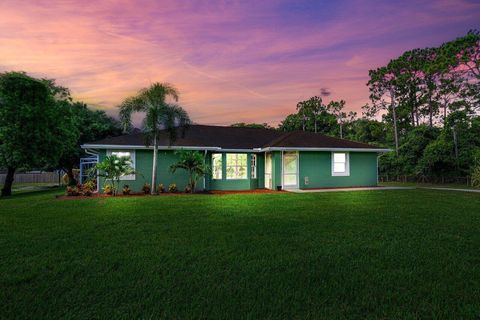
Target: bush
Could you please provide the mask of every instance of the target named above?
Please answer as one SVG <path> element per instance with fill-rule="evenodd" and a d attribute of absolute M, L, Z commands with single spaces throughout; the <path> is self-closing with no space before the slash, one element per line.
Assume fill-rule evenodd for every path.
<path fill-rule="evenodd" d="M 177 187 L 175 183 L 171 183 L 173 184 L 170 184 L 168 189 L 169 191 L 169 192 L 173 193 L 177 192 Z"/>
<path fill-rule="evenodd" d="M 112 185 L 108 184 L 106 184 L 103 188 L 103 193 L 108 195 L 112 195 L 113 193 L 113 189 Z"/>
<path fill-rule="evenodd" d="M 91 196 L 95 190 L 95 184 L 93 181 L 89 180 L 83 184 L 81 188 L 82 188 L 83 195 L 87 196 Z"/>
<path fill-rule="evenodd" d="M 80 195 L 80 193 L 78 187 L 74 186 L 68 186 L 66 190 L 67 196 L 76 196 Z"/>
<path fill-rule="evenodd" d="M 122 191 L 123 195 L 129 195 L 131 191 L 129 187 L 129 185 L 124 185 Z"/>
<path fill-rule="evenodd" d="M 163 184 L 159 184 L 158 188 L 157 189 L 157 193 L 163 193 L 165 192 L 165 188 Z"/>
<path fill-rule="evenodd" d="M 478 165 L 473 169 L 472 173 L 472 177 L 471 175 L 472 182 L 471 182 L 473 187 L 480 187 L 480 165 Z"/>
<path fill-rule="evenodd" d="M 186 192 L 184 193 L 192 193 L 192 190 L 190 186 L 188 185 L 186 186 L 184 191 Z"/>
<path fill-rule="evenodd" d="M 142 190 L 145 194 L 149 194 L 151 192 L 151 188 L 150 184 L 146 183 L 145 183 L 142 188 Z"/>

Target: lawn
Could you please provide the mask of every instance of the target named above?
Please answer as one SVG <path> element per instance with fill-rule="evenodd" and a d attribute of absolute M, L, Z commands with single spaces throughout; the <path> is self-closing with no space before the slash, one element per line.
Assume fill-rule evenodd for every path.
<path fill-rule="evenodd" d="M 58 200 L 53 198 L 56 191 L 22 194 L 0 202 L 0 317 L 5 318 L 217 318 L 324 319 L 479 318 L 480 311 L 480 194 L 427 190 L 386 190 L 330 193 L 287 194 L 205 195 L 169 197 L 146 197 Z"/>

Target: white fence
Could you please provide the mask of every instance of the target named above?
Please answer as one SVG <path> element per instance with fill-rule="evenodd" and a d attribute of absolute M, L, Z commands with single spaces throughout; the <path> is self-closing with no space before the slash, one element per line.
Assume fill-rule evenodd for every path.
<path fill-rule="evenodd" d="M 63 174 L 58 172 L 41 172 L 37 173 L 19 173 L 15 174 L 14 183 L 60 183 L 62 178 Z M 0 174 L 0 184 L 4 183 L 7 174 Z"/>

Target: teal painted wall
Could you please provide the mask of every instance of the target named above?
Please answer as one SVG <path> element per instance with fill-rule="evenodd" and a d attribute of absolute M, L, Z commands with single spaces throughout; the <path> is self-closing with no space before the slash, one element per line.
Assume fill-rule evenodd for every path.
<path fill-rule="evenodd" d="M 377 186 L 377 153 L 357 152 L 350 152 L 350 176 L 332 176 L 331 169 L 331 152 L 299 152 L 300 161 L 299 174 L 299 183 L 301 189 L 331 187 L 343 187 L 366 186 Z M 308 185 L 305 184 L 305 176 L 310 180 Z"/>
<path fill-rule="evenodd" d="M 167 189 L 170 184 L 175 183 L 179 190 L 184 190 L 188 181 L 188 176 L 184 170 L 178 170 L 174 174 L 170 172 L 170 166 L 178 161 L 178 156 L 172 151 L 158 151 L 157 168 L 157 186 L 162 183 Z M 135 172 L 136 170 L 135 180 L 122 180 L 120 183 L 120 188 L 127 184 L 133 192 L 140 192 L 144 184 L 147 183 L 151 184 L 152 163 L 153 155 L 153 150 L 135 150 L 136 153 L 135 158 Z M 100 150 L 99 154 L 100 162 L 106 157 L 106 150 Z M 197 190 L 203 190 L 203 180 L 199 180 L 197 183 Z M 103 179 L 101 179 L 100 186 L 100 190 L 104 183 Z M 120 149 L 117 151 L 134 151 L 132 150 Z"/>
<path fill-rule="evenodd" d="M 226 179 L 226 153 L 222 153 L 222 179 L 212 179 L 210 175 L 207 179 L 208 181 L 208 190 L 243 190 L 256 189 L 258 186 L 258 179 L 251 179 L 251 154 L 247 153 L 247 179 L 236 179 L 234 180 Z M 211 167 L 211 157 L 212 153 L 209 153 L 207 157 L 207 164 Z M 258 176 L 258 170 L 259 166 L 257 163 L 257 178 Z M 257 154 L 257 162 L 259 158 Z M 236 153 L 243 153 L 241 152 L 233 152 Z"/>
<path fill-rule="evenodd" d="M 377 186 L 377 153 L 350 152 L 350 176 L 331 176 L 331 152 L 299 152 L 299 185 L 301 189 L 331 187 L 372 186 Z M 223 176 L 221 180 L 213 180 L 210 175 L 205 178 L 205 189 L 210 190 L 247 190 L 265 187 L 265 153 L 257 153 L 257 179 L 251 179 L 251 153 L 247 158 L 247 179 L 231 180 L 226 180 L 226 153 L 222 153 L 223 161 Z M 170 172 L 170 166 L 178 160 L 178 156 L 172 151 L 159 151 L 157 165 L 157 186 L 161 183 L 167 188 L 172 183 L 176 183 L 179 190 L 184 190 L 187 184 L 188 177 L 185 171 L 179 170 L 174 174 Z M 120 188 L 125 184 L 129 184 L 131 191 L 140 192 L 145 182 L 151 184 L 152 157 L 153 152 L 149 150 L 136 150 L 136 180 L 125 180 L 120 182 Z M 282 184 L 282 154 L 279 150 L 272 153 L 272 188 L 275 189 Z M 202 177 L 197 183 L 197 190 L 203 190 L 204 182 Z M 106 150 L 99 150 L 100 162 L 106 157 Z M 211 151 L 206 154 L 206 163 L 211 167 Z M 305 177 L 309 178 L 309 184 L 305 185 Z M 100 181 L 100 189 L 104 185 L 104 181 Z M 126 149 L 117 149 L 121 151 Z"/>
<path fill-rule="evenodd" d="M 272 167 L 273 165 L 272 172 L 272 189 L 276 190 L 277 186 L 281 186 L 282 184 L 282 167 L 281 169 L 282 163 L 282 152 L 278 151 L 274 151 L 273 153 L 272 151 Z"/>

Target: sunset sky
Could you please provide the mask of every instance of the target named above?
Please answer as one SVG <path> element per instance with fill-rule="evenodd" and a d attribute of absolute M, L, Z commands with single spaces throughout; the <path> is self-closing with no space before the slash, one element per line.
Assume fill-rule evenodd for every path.
<path fill-rule="evenodd" d="M 332 93 L 329 99 L 346 99 L 348 110 L 359 110 L 368 100 L 367 80 L 368 70 L 385 64 L 390 59 L 411 48 L 439 45 L 443 42 L 465 34 L 468 30 L 480 27 L 480 0 L 384 1 L 351 0 L 345 1 L 123 1 L 17 1 L 1 0 L 0 5 L 0 71 L 23 70 L 35 76 L 55 78 L 58 83 L 70 88 L 75 99 L 82 100 L 95 108 L 104 110 L 113 115 L 117 114 L 116 106 L 126 97 L 155 81 L 172 83 L 181 91 L 180 103 L 197 123 L 226 125 L 236 122 L 266 122 L 274 125 L 294 111 L 297 102 L 319 94 L 321 88 L 328 88 Z"/>

